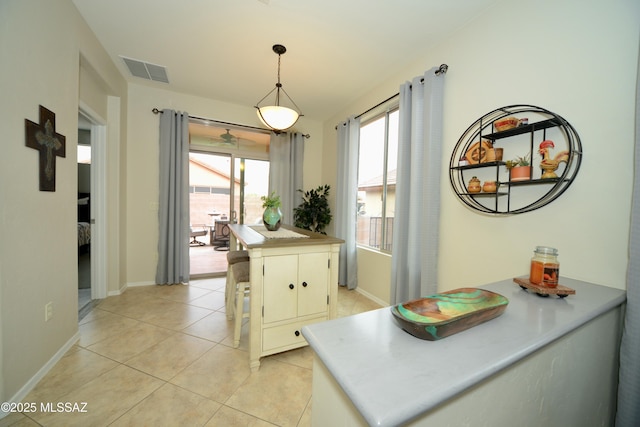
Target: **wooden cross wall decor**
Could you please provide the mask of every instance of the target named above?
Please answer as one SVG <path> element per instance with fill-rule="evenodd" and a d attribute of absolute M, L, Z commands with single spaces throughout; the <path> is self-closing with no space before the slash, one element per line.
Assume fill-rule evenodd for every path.
<path fill-rule="evenodd" d="M 40 105 L 40 123 L 37 124 L 25 118 L 26 146 L 35 149 L 39 151 L 39 187 L 40 191 L 55 191 L 56 165 L 56 156 L 66 157 L 66 143 L 65 136 L 56 133 L 55 128 L 55 113 Z"/>

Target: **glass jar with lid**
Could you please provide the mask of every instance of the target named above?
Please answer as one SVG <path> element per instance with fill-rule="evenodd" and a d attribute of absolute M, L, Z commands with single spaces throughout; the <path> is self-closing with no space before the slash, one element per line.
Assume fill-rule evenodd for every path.
<path fill-rule="evenodd" d="M 531 260 L 530 276 L 529 281 L 533 284 L 554 288 L 558 286 L 559 272 L 558 250 L 555 248 L 544 246 L 537 246 L 534 252 L 534 255 Z"/>

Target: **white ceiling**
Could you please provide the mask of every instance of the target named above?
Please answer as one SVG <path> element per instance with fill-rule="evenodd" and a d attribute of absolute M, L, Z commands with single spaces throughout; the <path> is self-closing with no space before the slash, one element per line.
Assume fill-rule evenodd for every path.
<path fill-rule="evenodd" d="M 284 88 L 306 116 L 316 120 L 325 120 L 385 80 L 400 68 L 415 63 L 428 48 L 458 29 L 489 7 L 504 0 L 183 0 L 73 0 L 78 9 L 127 80 L 242 105 L 253 106 L 274 87 L 277 79 L 277 56 L 272 50 L 273 44 L 283 44 L 288 50 L 282 57 L 281 78 Z M 132 58 L 166 67 L 170 84 L 151 82 L 131 76 L 120 56 Z M 424 64 L 426 68 L 440 64 Z"/>

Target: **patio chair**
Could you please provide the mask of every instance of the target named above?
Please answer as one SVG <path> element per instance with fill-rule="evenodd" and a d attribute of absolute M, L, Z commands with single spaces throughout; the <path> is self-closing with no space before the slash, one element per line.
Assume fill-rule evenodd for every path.
<path fill-rule="evenodd" d="M 208 231 L 207 226 L 203 224 L 199 224 L 190 226 L 190 235 L 191 241 L 188 243 L 191 245 L 195 245 L 202 246 L 206 245 L 206 243 L 198 241 L 196 237 L 202 237 L 207 235 Z"/>
<path fill-rule="evenodd" d="M 229 249 L 230 236 L 229 221 L 227 220 L 217 220 L 215 224 L 214 231 L 214 250 L 219 251 L 228 251 Z"/>

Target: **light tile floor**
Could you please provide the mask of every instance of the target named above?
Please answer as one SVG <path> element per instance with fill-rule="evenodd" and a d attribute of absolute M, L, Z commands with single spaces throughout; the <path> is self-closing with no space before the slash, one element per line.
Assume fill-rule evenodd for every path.
<path fill-rule="evenodd" d="M 80 339 L 40 382 L 22 402 L 41 404 L 67 402 L 72 404 L 86 402 L 86 412 L 72 413 L 44 411 L 12 414 L 0 420 L 0 426 L 251 426 L 309 426 L 311 410 L 312 350 L 307 347 L 263 358 L 259 372 L 250 373 L 247 346 L 247 323 L 243 329 L 240 348 L 233 349 L 233 322 L 227 320 L 224 311 L 224 278 L 193 280 L 189 286 L 149 286 L 128 289 L 123 295 L 108 298 L 97 305 L 79 324 Z M 381 307 L 359 293 L 340 288 L 337 314 L 341 317 Z"/>

